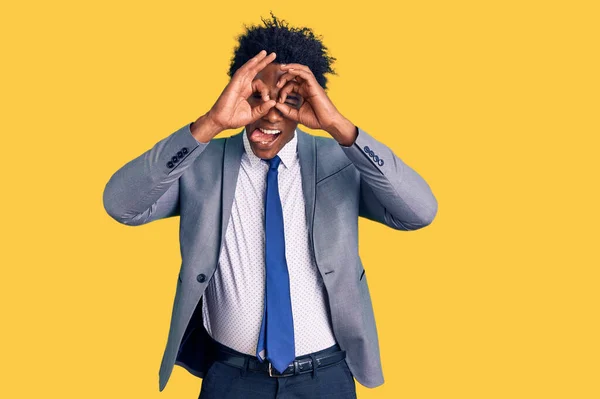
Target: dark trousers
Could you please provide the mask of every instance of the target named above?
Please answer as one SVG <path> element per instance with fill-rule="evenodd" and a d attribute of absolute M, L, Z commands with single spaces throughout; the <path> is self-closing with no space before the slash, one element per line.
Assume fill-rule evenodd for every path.
<path fill-rule="evenodd" d="M 343 360 L 330 366 L 319 368 L 309 373 L 283 377 L 271 377 L 267 374 L 239 368 L 217 361 L 211 365 L 203 379 L 199 399 L 287 399 L 298 398 L 315 399 L 319 398 L 336 399 L 356 399 L 356 392 L 354 379 L 345 360 Z M 242 355 L 232 349 L 216 343 L 221 349 L 236 354 Z"/>

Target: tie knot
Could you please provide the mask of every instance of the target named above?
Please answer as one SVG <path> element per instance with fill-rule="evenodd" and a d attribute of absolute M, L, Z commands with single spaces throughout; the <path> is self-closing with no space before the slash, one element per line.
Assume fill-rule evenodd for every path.
<path fill-rule="evenodd" d="M 277 155 L 271 159 L 266 160 L 269 164 L 270 171 L 271 170 L 277 170 L 279 165 L 281 161 L 281 158 Z"/>

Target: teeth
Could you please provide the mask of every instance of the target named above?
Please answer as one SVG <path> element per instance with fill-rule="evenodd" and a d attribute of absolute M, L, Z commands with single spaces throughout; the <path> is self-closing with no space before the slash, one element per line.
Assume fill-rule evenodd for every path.
<path fill-rule="evenodd" d="M 259 143 L 263 144 L 267 144 L 270 142 L 262 141 Z"/>
<path fill-rule="evenodd" d="M 280 130 L 269 130 L 261 128 L 259 128 L 260 131 L 266 134 L 273 134 L 271 135 L 277 134 L 281 132 Z"/>

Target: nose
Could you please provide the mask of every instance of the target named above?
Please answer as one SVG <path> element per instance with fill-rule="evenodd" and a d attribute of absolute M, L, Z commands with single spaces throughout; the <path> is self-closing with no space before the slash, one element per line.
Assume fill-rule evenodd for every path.
<path fill-rule="evenodd" d="M 268 112 L 262 119 L 263 119 L 273 125 L 283 120 L 283 115 L 281 111 L 275 107 L 272 107 Z"/>

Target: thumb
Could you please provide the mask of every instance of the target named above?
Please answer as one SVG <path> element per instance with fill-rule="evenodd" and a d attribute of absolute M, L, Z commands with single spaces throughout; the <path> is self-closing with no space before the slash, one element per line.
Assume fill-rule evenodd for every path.
<path fill-rule="evenodd" d="M 299 113 L 297 109 L 291 107 L 286 104 L 277 102 L 274 106 L 280 111 L 281 111 L 284 116 L 295 121 L 299 121 Z"/>
<path fill-rule="evenodd" d="M 255 120 L 267 114 L 272 107 L 275 106 L 276 102 L 275 100 L 269 100 L 257 106 L 252 109 L 252 119 Z"/>

